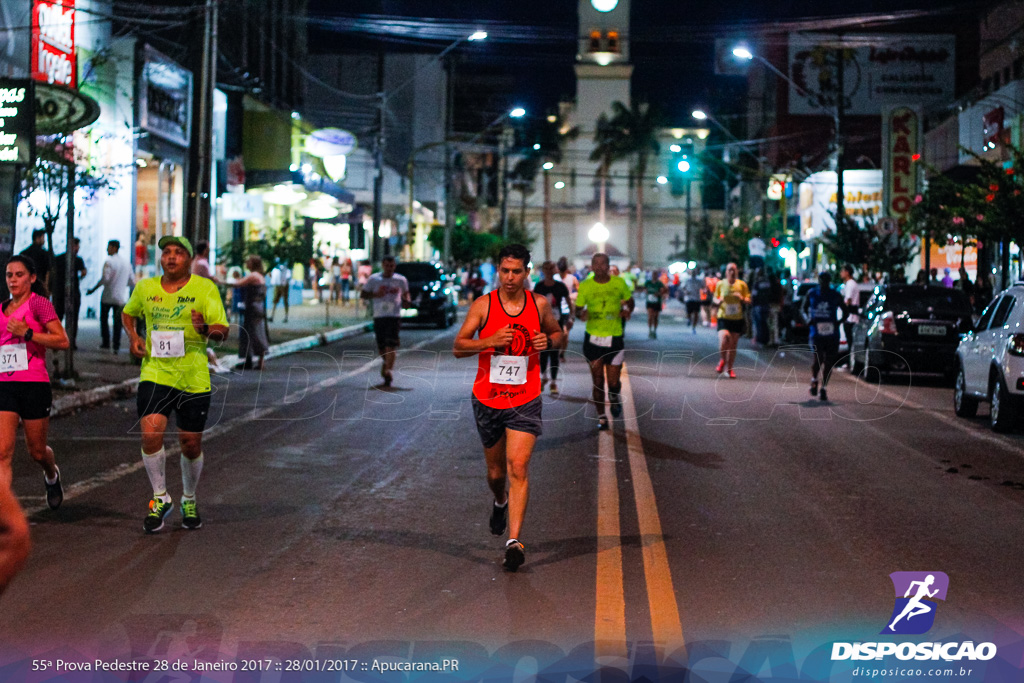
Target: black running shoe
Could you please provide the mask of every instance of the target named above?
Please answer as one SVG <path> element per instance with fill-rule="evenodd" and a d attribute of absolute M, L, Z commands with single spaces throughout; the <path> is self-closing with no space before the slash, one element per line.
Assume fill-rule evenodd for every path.
<path fill-rule="evenodd" d="M 173 503 L 170 501 L 164 501 L 155 498 L 150 501 L 149 506 L 150 511 L 144 520 L 144 530 L 148 533 L 154 533 L 163 528 L 165 518 L 173 510 Z"/>
<path fill-rule="evenodd" d="M 507 523 L 508 509 L 508 503 L 504 506 L 499 506 L 495 503 L 492 507 L 492 511 L 489 520 L 490 531 L 494 536 L 502 535 L 505 531 Z"/>
<path fill-rule="evenodd" d="M 524 545 L 516 539 L 509 539 L 505 548 L 505 557 L 502 565 L 509 571 L 514 572 L 524 563 L 525 559 Z"/>
<path fill-rule="evenodd" d="M 52 510 L 58 509 L 62 503 L 64 496 L 59 469 L 57 471 L 57 478 L 55 482 L 51 484 L 46 482 L 44 477 L 44 482 L 48 507 Z"/>
<path fill-rule="evenodd" d="M 819 399 L 823 402 L 828 400 L 826 388 L 822 387 L 819 394 Z"/>
<path fill-rule="evenodd" d="M 813 398 L 813 396 L 817 396 L 819 392 L 819 388 L 817 380 L 812 380 L 810 384 L 810 394 Z"/>
<path fill-rule="evenodd" d="M 613 418 L 619 418 L 622 414 L 622 407 L 621 396 L 617 394 L 612 394 L 610 400 L 610 410 Z"/>
<path fill-rule="evenodd" d="M 181 502 L 182 518 L 182 526 L 186 529 L 193 530 L 201 528 L 202 522 L 197 510 L 197 505 L 195 499 L 188 499 L 182 498 Z"/>
<path fill-rule="evenodd" d="M 600 431 L 606 431 L 610 428 L 608 420 L 606 416 L 602 415 L 599 419 L 597 429 Z"/>

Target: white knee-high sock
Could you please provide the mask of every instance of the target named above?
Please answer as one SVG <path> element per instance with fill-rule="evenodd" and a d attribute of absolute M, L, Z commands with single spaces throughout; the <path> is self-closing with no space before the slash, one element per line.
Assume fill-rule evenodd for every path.
<path fill-rule="evenodd" d="M 195 459 L 190 459 L 182 455 L 181 458 L 181 468 L 183 487 L 183 496 L 186 498 L 194 498 L 197 486 L 203 466 L 204 457 L 202 453 Z"/>
<path fill-rule="evenodd" d="M 142 459 L 154 492 L 154 498 L 158 498 L 163 500 L 167 500 L 165 469 L 166 455 L 165 449 L 163 447 L 155 453 L 149 455 L 142 450 Z"/>

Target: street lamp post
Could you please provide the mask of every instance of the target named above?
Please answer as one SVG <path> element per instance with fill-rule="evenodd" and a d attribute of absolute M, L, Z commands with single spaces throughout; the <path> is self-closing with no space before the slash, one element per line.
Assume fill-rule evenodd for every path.
<path fill-rule="evenodd" d="M 500 207 L 500 221 L 502 240 L 508 241 L 508 227 L 507 204 L 509 191 L 508 180 L 508 152 L 514 142 L 514 132 L 511 126 L 506 123 L 503 128 L 499 143 L 500 167 L 499 188 L 501 192 Z M 526 115 L 525 109 L 517 106 L 506 115 L 512 118 L 520 118 Z M 506 118 L 504 114 L 499 120 Z"/>
<path fill-rule="evenodd" d="M 744 60 L 757 60 L 778 76 L 795 87 L 800 93 L 816 95 L 811 101 L 814 105 L 828 115 L 833 117 L 835 130 L 834 140 L 835 165 L 837 176 L 837 208 L 836 217 L 837 225 L 844 220 L 845 216 L 844 178 L 843 180 L 844 164 L 843 159 L 845 107 L 844 86 L 844 66 L 845 58 L 843 46 L 841 44 L 835 49 L 837 94 L 834 111 L 821 104 L 821 94 L 808 92 L 801 86 L 763 57 L 753 53 L 747 47 L 739 46 L 733 49 L 733 55 Z"/>
<path fill-rule="evenodd" d="M 550 172 L 554 166 L 553 162 L 547 161 L 542 166 L 544 187 L 543 192 L 544 202 L 543 219 L 544 247 L 545 261 L 551 260 L 551 242 L 552 238 L 551 231 L 551 204 L 550 181 Z"/>

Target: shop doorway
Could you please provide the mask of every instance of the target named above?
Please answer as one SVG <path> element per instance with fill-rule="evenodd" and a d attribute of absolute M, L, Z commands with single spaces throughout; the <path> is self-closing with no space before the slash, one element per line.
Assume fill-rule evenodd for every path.
<path fill-rule="evenodd" d="M 164 235 L 181 235 L 183 227 L 184 198 L 183 191 L 183 168 L 181 164 L 173 161 L 141 156 L 137 160 L 136 227 L 135 264 L 137 277 L 148 277 L 158 274 L 157 244 Z"/>

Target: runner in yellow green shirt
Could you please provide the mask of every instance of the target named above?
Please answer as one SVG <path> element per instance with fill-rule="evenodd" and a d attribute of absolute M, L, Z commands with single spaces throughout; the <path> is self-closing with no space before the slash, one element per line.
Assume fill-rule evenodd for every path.
<path fill-rule="evenodd" d="M 749 289 L 744 281 L 738 279 L 738 266 L 734 263 L 729 263 L 726 269 L 726 278 L 717 283 L 712 304 L 718 308 L 717 323 L 720 347 L 720 360 L 716 368 L 716 373 L 721 373 L 727 366 L 730 379 L 736 377 L 733 367 L 739 338 L 745 331 L 744 305 L 749 305 L 751 301 Z"/>
<path fill-rule="evenodd" d="M 198 529 L 202 524 L 196 505 L 195 492 L 203 464 L 202 440 L 211 401 L 211 386 L 206 354 L 207 340 L 222 341 L 228 336 L 228 322 L 218 290 L 212 281 L 190 273 L 194 252 L 191 244 L 185 237 L 165 236 L 159 242 L 163 275 L 140 280 L 123 310 L 122 319 L 130 340 L 131 354 L 143 360 L 137 399 L 137 408 L 142 431 L 142 459 L 154 491 L 143 529 L 150 534 L 159 531 L 174 505 L 166 489 L 164 436 L 170 414 L 175 412 L 181 450 L 183 528 Z M 136 319 L 142 317 L 146 323 L 145 339 L 137 333 Z"/>
<path fill-rule="evenodd" d="M 629 319 L 635 305 L 630 288 L 622 278 L 611 275 L 608 255 L 599 252 L 592 257 L 592 269 L 594 276 L 580 283 L 576 304 L 577 317 L 587 322 L 583 348 L 583 353 L 590 365 L 593 382 L 593 401 L 599 417 L 598 429 L 605 430 L 610 427 L 605 413 L 605 380 L 607 376 L 609 406 L 613 417 L 619 417 L 622 411 L 620 394 L 621 388 L 620 374 L 624 356 L 624 322 Z"/>

